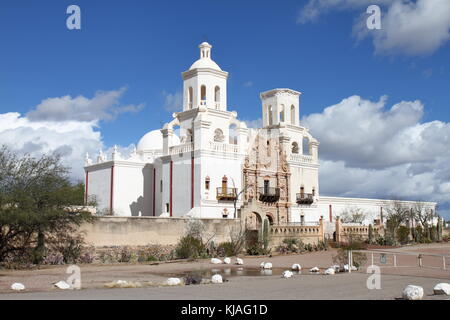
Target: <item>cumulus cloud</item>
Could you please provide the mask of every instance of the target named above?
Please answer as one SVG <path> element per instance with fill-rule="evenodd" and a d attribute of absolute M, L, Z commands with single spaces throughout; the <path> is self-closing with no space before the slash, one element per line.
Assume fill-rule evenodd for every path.
<path fill-rule="evenodd" d="M 332 195 L 387 198 L 392 197 L 436 201 L 450 208 L 449 180 L 450 182 L 450 124 L 441 121 L 421 122 L 425 106 L 419 101 L 403 101 L 387 107 L 387 97 L 383 96 L 377 101 L 370 101 L 357 96 L 351 96 L 332 106 L 325 108 L 322 113 L 312 114 L 303 118 L 302 122 L 320 142 L 319 154 L 321 161 L 321 193 Z"/>
<path fill-rule="evenodd" d="M 73 98 L 69 95 L 61 97 L 49 98 L 44 100 L 33 110 L 27 113 L 27 118 L 32 121 L 67 121 L 72 120 L 79 121 L 112 120 L 121 113 L 135 113 L 140 111 L 144 106 L 144 104 L 134 105 L 129 105 L 121 106 L 119 100 L 127 90 L 125 86 L 117 90 L 107 91 L 97 91 L 93 98 L 89 99 L 81 95 Z"/>
<path fill-rule="evenodd" d="M 98 91 L 91 99 L 80 96 L 73 98 L 69 96 L 45 99 L 37 106 L 25 115 L 15 112 L 0 114 L 0 145 L 5 145 L 20 154 L 28 154 L 38 157 L 44 154 L 59 153 L 65 165 L 71 168 L 71 178 L 75 180 L 84 179 L 84 160 L 86 153 L 90 154 L 91 158 L 95 158 L 100 149 L 106 150 L 99 129 L 99 122 L 111 120 L 123 112 L 138 112 L 144 105 L 128 105 L 122 106 L 119 101 L 127 88 L 111 91 Z M 119 146 L 119 150 L 125 155 L 130 153 L 134 145 L 126 147 Z M 112 149 L 105 151 L 110 154 Z"/>
<path fill-rule="evenodd" d="M 42 121 L 32 121 L 16 112 L 10 113 L 0 114 L 0 145 L 5 145 L 20 154 L 30 154 L 34 156 L 39 156 L 44 154 L 59 153 L 63 158 L 64 164 L 72 168 L 71 177 L 75 180 L 82 179 L 83 175 L 84 157 L 87 151 L 92 155 L 104 147 L 100 132 L 94 130 L 97 126 L 96 122 L 64 121 L 66 122 Z"/>
<path fill-rule="evenodd" d="M 297 22 L 302 23 L 317 21 L 320 16 L 334 10 L 361 10 L 361 14 L 354 25 L 353 33 L 358 40 L 368 37 L 372 37 L 376 54 L 384 54 L 424 55 L 433 53 L 440 47 L 445 44 L 450 37 L 450 1 L 446 0 L 327 0 L 310 0 L 300 11 Z M 367 15 L 364 10 L 371 4 L 379 4 L 384 8 L 382 16 L 382 30 L 367 30 L 366 23 Z"/>
<path fill-rule="evenodd" d="M 182 110 L 183 104 L 183 96 L 182 92 L 177 92 L 173 94 L 172 94 L 165 91 L 164 90 L 163 95 L 165 99 L 163 108 L 167 111 L 172 112 L 177 112 Z"/>

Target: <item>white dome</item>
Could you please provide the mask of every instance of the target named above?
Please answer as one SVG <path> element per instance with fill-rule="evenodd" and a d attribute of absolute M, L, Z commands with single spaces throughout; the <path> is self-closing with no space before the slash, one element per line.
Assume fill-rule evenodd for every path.
<path fill-rule="evenodd" d="M 217 70 L 222 71 L 220 67 L 211 59 L 211 50 L 212 46 L 208 43 L 204 42 L 199 45 L 200 51 L 200 59 L 195 62 L 194 63 L 190 68 L 189 70 L 191 70 L 199 68 L 208 68 Z"/>
<path fill-rule="evenodd" d="M 162 150 L 163 148 L 163 138 L 162 134 L 160 130 L 153 130 L 144 135 L 140 140 L 137 146 L 137 151 L 158 150 Z M 180 143 L 179 137 L 175 134 L 173 135 L 172 144 L 176 145 Z"/>
<path fill-rule="evenodd" d="M 198 60 L 188 69 L 191 70 L 199 68 L 209 68 L 217 70 L 222 71 L 220 67 L 218 66 L 216 62 L 215 62 L 211 59 L 206 58 L 202 58 Z"/>

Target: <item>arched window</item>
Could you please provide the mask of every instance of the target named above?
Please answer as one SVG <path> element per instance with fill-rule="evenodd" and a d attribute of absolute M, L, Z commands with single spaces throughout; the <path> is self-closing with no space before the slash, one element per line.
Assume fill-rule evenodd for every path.
<path fill-rule="evenodd" d="M 302 146 L 303 144 L 303 148 L 302 150 L 304 155 L 310 155 L 309 139 L 306 137 L 304 137 L 303 140 Z"/>
<path fill-rule="evenodd" d="M 206 190 L 210 190 L 210 178 L 208 175 L 205 179 L 205 188 Z"/>
<path fill-rule="evenodd" d="M 273 123 L 273 112 L 271 104 L 268 108 L 268 123 L 270 127 Z"/>
<path fill-rule="evenodd" d="M 291 105 L 291 124 L 294 125 L 295 125 L 296 121 L 295 122 L 296 118 L 295 111 L 295 106 L 293 105 Z"/>
<path fill-rule="evenodd" d="M 203 85 L 201 87 L 201 93 L 200 98 L 201 96 L 201 100 L 200 104 L 202 105 L 206 105 L 206 87 L 207 86 Z"/>
<path fill-rule="evenodd" d="M 188 92 L 188 109 L 192 109 L 193 107 L 193 88 L 191 87 L 189 87 Z"/>
<path fill-rule="evenodd" d="M 292 145 L 292 152 L 293 154 L 297 154 L 299 153 L 299 149 L 298 144 L 297 142 L 293 142 Z"/>
<path fill-rule="evenodd" d="M 285 122 L 285 108 L 283 104 L 280 107 L 280 111 L 279 116 L 280 122 Z"/>
<path fill-rule="evenodd" d="M 217 86 L 215 88 L 215 105 L 216 109 L 219 109 L 220 107 L 220 88 L 221 87 Z"/>
<path fill-rule="evenodd" d="M 186 141 L 187 143 L 192 142 L 193 142 L 193 138 L 192 129 L 187 129 L 186 137 L 187 137 Z"/>
<path fill-rule="evenodd" d="M 223 142 L 224 140 L 224 135 L 222 130 L 218 128 L 214 132 L 214 141 L 217 142 Z"/>

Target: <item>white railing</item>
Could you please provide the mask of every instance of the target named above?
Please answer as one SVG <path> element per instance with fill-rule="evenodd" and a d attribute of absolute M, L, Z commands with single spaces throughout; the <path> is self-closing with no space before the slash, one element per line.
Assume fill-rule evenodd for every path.
<path fill-rule="evenodd" d="M 291 154 L 290 157 L 290 161 L 300 162 L 305 163 L 312 163 L 314 162 L 313 157 L 312 155 L 307 155 L 295 154 Z"/>
<path fill-rule="evenodd" d="M 194 150 L 194 146 L 193 143 L 186 143 L 188 144 L 183 144 L 170 147 L 169 154 L 172 155 L 184 153 L 193 151 Z"/>
<path fill-rule="evenodd" d="M 239 147 L 238 145 L 222 143 L 218 142 L 209 142 L 209 149 L 212 150 L 219 152 L 232 153 L 239 153 Z"/>

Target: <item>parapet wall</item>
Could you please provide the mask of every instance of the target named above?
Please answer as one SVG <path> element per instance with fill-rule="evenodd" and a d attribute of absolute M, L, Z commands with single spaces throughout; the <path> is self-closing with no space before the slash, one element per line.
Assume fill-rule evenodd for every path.
<path fill-rule="evenodd" d="M 85 233 L 85 241 L 89 244 L 97 247 L 102 246 L 142 246 L 150 244 L 173 245 L 184 235 L 188 224 L 191 219 L 187 218 L 170 218 L 148 217 L 100 217 L 92 224 L 85 224 L 81 228 Z M 216 244 L 230 240 L 230 232 L 234 229 L 239 228 L 240 224 L 240 219 L 195 219 L 203 222 L 205 238 L 212 238 Z"/>

